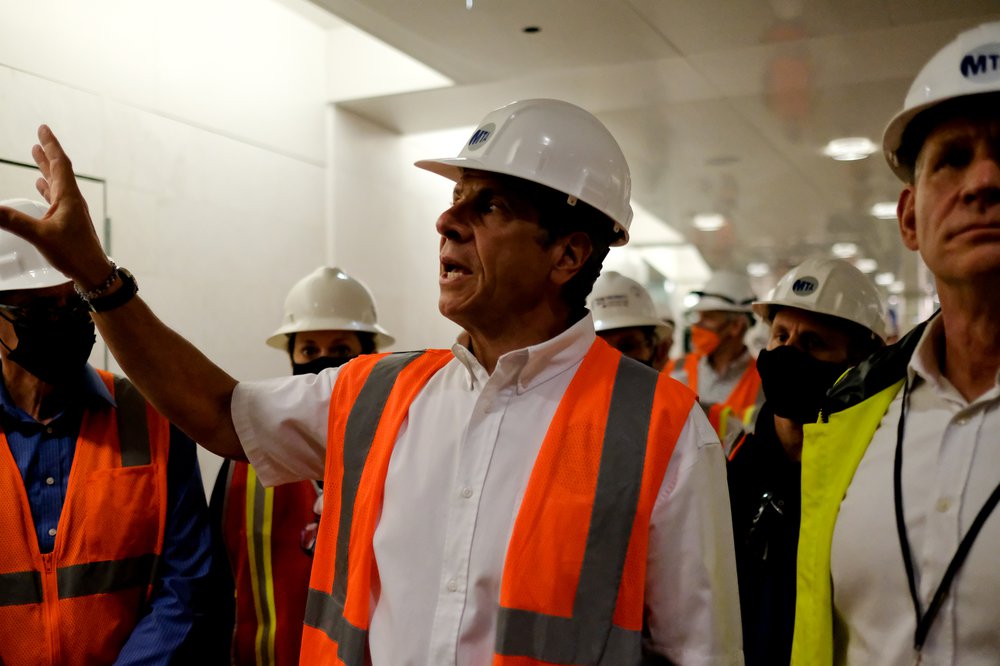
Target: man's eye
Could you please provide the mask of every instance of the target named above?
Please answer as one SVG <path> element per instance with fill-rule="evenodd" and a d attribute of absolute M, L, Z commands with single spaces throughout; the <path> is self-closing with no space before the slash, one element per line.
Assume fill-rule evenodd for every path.
<path fill-rule="evenodd" d="M 936 170 L 947 168 L 960 168 L 966 166 L 970 161 L 972 152 L 969 148 L 961 146 L 955 146 L 946 149 L 940 154 L 934 164 Z"/>

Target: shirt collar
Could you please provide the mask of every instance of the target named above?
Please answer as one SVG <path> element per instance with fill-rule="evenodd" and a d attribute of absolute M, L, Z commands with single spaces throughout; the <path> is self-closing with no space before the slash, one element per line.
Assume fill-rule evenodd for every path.
<path fill-rule="evenodd" d="M 583 359 L 596 337 L 592 316 L 589 311 L 585 316 L 560 334 L 541 343 L 505 353 L 498 360 L 493 377 L 504 384 L 517 382 L 520 394 L 576 366 Z M 456 357 L 467 369 L 471 388 L 484 384 L 490 377 L 480 363 L 468 349 L 456 343 L 451 349 Z"/>
<path fill-rule="evenodd" d="M 923 332 L 914 350 L 907 367 L 907 381 L 915 388 L 920 381 L 926 382 L 936 393 L 946 394 L 964 404 L 969 404 L 942 372 L 939 361 L 940 353 L 944 348 L 945 344 L 943 318 L 939 315 L 935 315 L 930 321 Z M 994 388 L 981 396 L 973 402 L 978 402 L 983 399 L 992 399 L 996 394 L 1000 385 L 1000 373 L 997 374 Z"/>
<path fill-rule="evenodd" d="M 96 402 L 104 402 L 111 406 L 116 406 L 116 402 L 105 384 L 95 369 L 88 364 L 85 368 L 84 378 L 81 384 L 81 390 L 77 393 L 72 394 L 65 410 L 55 417 L 58 418 L 73 408 L 82 406 Z M 14 403 L 4 382 L 0 380 L 0 408 L 7 414 L 19 420 L 35 420 L 22 410 Z"/>

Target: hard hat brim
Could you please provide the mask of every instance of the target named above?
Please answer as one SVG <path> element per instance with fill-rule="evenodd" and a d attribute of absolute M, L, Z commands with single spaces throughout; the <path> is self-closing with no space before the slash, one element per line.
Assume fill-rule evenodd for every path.
<path fill-rule="evenodd" d="M 394 337 L 390 335 L 380 325 L 366 326 L 352 325 L 348 322 L 331 322 L 331 325 L 319 327 L 315 324 L 305 325 L 289 325 L 283 326 L 266 339 L 266 345 L 287 352 L 288 337 L 293 334 L 320 330 L 341 331 L 360 333 L 370 333 L 374 335 L 377 349 L 381 351 L 395 343 Z"/>

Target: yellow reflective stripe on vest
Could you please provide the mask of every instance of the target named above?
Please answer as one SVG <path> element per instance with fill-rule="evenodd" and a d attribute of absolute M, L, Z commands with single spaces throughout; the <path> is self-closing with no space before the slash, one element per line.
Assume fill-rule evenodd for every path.
<path fill-rule="evenodd" d="M 342 497 L 336 548 L 336 560 L 333 588 L 330 594 L 309 589 L 304 623 L 321 631 L 338 643 L 338 658 L 348 666 L 363 666 L 368 631 L 353 626 L 344 619 L 343 612 L 347 594 L 348 547 L 356 497 L 361 478 L 385 404 L 400 372 L 424 352 L 389 354 L 378 361 L 367 378 L 352 407 L 346 423 L 344 438 Z"/>
<path fill-rule="evenodd" d="M 275 607 L 271 555 L 271 528 L 273 512 L 273 489 L 264 487 L 259 481 L 252 466 L 247 466 L 245 508 L 247 552 L 250 565 L 250 576 L 257 622 L 255 640 L 255 648 L 257 664 L 268 666 L 275 663 L 276 612 Z"/>
<path fill-rule="evenodd" d="M 614 626 L 612 622 L 640 493 L 650 421 L 658 375 L 624 356 L 619 361 L 604 435 L 596 489 L 584 556 L 574 601 L 573 617 L 568 618 L 500 607 L 495 652 L 505 656 L 519 656 L 557 664 L 599 664 L 614 665 L 637 664 L 641 658 L 640 633 Z"/>

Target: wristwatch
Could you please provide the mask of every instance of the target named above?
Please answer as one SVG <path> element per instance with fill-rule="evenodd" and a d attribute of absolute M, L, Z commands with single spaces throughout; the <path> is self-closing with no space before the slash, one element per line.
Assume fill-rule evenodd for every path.
<path fill-rule="evenodd" d="M 81 295 L 88 305 L 91 311 L 99 313 L 112 310 L 126 304 L 138 291 L 137 282 L 131 272 L 124 268 L 115 266 L 115 273 L 121 282 L 121 286 L 111 294 L 91 298 Z"/>

